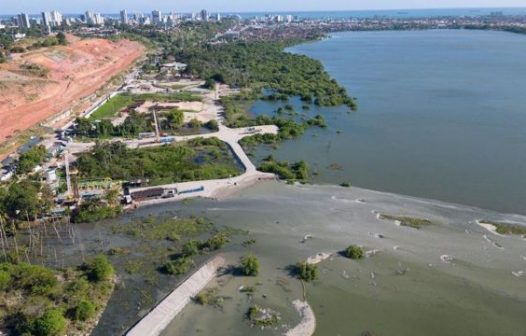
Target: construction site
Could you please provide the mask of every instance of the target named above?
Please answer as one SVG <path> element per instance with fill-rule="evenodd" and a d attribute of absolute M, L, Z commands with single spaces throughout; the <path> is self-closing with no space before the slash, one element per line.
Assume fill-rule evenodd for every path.
<path fill-rule="evenodd" d="M 145 53 L 145 48 L 142 44 L 127 40 L 122 40 L 115 42 L 103 39 L 82 39 L 72 36 L 68 36 L 68 46 L 55 46 L 13 55 L 11 61 L 0 65 L 0 123 L 2 127 L 0 131 L 0 142 L 5 142 L 29 128 L 42 124 L 51 127 L 55 127 L 68 122 L 78 113 L 90 106 L 97 97 L 98 91 L 116 76 L 127 69 Z"/>

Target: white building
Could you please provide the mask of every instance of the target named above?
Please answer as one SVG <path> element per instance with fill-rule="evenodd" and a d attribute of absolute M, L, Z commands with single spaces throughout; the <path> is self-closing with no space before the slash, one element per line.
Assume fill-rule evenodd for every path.
<path fill-rule="evenodd" d="M 52 24 L 56 26 L 60 26 L 63 22 L 64 20 L 63 16 L 60 12 L 56 11 L 52 11 L 51 14 L 51 20 Z"/>
<path fill-rule="evenodd" d="M 122 24 L 127 25 L 129 24 L 128 15 L 126 10 L 121 10 L 120 13 L 120 20 Z"/>
<path fill-rule="evenodd" d="M 100 13 L 96 13 L 89 11 L 88 10 L 85 14 L 86 18 L 86 22 L 88 25 L 92 25 L 99 26 L 104 25 L 104 19 Z"/>
<path fill-rule="evenodd" d="M 47 27 L 51 27 L 51 20 L 52 22 L 51 13 L 49 12 L 43 12 L 41 13 L 42 17 L 42 25 L 46 26 Z"/>
<path fill-rule="evenodd" d="M 19 28 L 24 29 L 28 29 L 32 26 L 31 25 L 28 14 L 24 13 L 22 13 L 17 16 L 17 21 Z"/>
<path fill-rule="evenodd" d="M 57 11 L 54 11 L 50 12 L 42 12 L 42 24 L 47 27 L 55 27 L 59 26 L 64 22 L 63 17 L 61 13 Z"/>

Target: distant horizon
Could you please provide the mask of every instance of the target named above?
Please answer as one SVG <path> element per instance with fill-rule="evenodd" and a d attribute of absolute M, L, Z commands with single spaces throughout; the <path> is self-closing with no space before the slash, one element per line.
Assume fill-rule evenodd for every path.
<path fill-rule="evenodd" d="M 242 10 L 238 11 L 230 10 L 210 11 L 216 13 L 250 14 L 253 13 L 268 13 L 272 14 L 283 13 L 324 13 L 359 12 L 382 11 L 410 11 L 433 10 L 461 10 L 465 9 L 469 10 L 476 9 L 486 10 L 493 9 L 526 9 L 526 5 L 522 6 L 472 6 L 450 7 L 433 7 L 393 8 L 381 8 L 359 9 L 338 9 L 308 10 L 298 10 L 288 9 L 278 10 L 274 9 L 270 10 Z M 140 10 L 136 10 L 124 7 L 116 11 L 102 11 L 97 9 L 87 8 L 78 12 L 72 12 L 62 11 L 60 8 L 46 9 L 39 10 L 38 12 L 20 11 L 12 13 L 0 13 L 1 16 L 5 16 L 16 15 L 22 13 L 26 13 L 29 15 L 40 15 L 41 12 L 55 10 L 65 14 L 73 15 L 76 14 L 82 14 L 87 11 L 92 11 L 99 12 L 102 14 L 119 14 L 120 10 L 128 10 L 130 15 L 136 12 L 146 13 L 155 10 L 159 10 L 164 13 L 176 12 L 177 13 L 187 14 L 194 13 L 206 8 L 197 9 L 193 11 L 177 11 L 165 9 L 159 9 L 159 7 L 153 7 L 150 9 Z"/>

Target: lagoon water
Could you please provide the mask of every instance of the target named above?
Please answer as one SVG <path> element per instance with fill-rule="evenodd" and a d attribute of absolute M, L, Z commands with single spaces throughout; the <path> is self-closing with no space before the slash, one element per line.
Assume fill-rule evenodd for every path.
<path fill-rule="evenodd" d="M 300 282 L 287 273 L 287 266 L 320 252 L 336 253 L 333 257 L 321 263 L 319 280 L 306 285 L 307 298 L 316 315 L 317 323 L 316 335 L 324 336 L 349 335 L 414 335 L 525 335 L 524 315 L 526 311 L 526 271 L 525 239 L 495 235 L 474 222 L 482 218 L 526 224 L 526 216 L 500 214 L 474 208 L 359 189 L 330 186 L 288 186 L 282 183 L 266 183 L 249 189 L 230 199 L 221 201 L 197 201 L 184 205 L 170 205 L 149 209 L 154 211 L 179 209 L 185 213 L 204 215 L 218 224 L 249 231 L 257 243 L 248 249 L 261 260 L 261 270 L 257 277 L 221 276 L 218 281 L 211 284 L 225 300 L 221 308 L 190 303 L 162 335 L 167 336 L 208 335 L 234 336 L 255 335 L 280 335 L 300 320 L 290 302 L 302 298 Z M 282 319 L 274 329 L 251 328 L 244 315 L 252 303 L 280 311 Z M 434 224 L 420 230 L 399 226 L 395 222 L 378 219 L 377 213 L 415 216 L 432 220 Z M 366 250 L 378 252 L 360 261 L 352 261 L 336 254 L 351 243 L 362 245 Z M 235 249 L 225 255 L 234 266 L 246 251 Z M 257 290 L 253 297 L 238 291 L 242 286 L 254 286 Z M 314 236 L 311 240 L 301 243 L 306 233 Z"/>
<path fill-rule="evenodd" d="M 315 183 L 340 183 L 350 181 L 352 185 L 373 189 L 470 205 L 506 212 L 526 214 L 526 57 L 526 35 L 488 31 L 436 30 L 430 31 L 386 32 L 351 32 L 334 34 L 330 39 L 294 47 L 289 51 L 307 55 L 321 61 L 332 76 L 358 98 L 359 111 L 350 115 L 342 108 L 312 108 L 311 114 L 322 113 L 330 126 L 325 130 L 313 129 L 300 139 L 284 143 L 277 151 L 258 150 L 259 157 L 271 153 L 281 159 L 294 160 L 306 159 L 319 175 L 314 177 Z M 251 110 L 255 113 L 270 113 L 277 108 L 277 103 L 257 102 Z M 296 102 L 296 111 L 302 111 L 300 102 Z"/>
<path fill-rule="evenodd" d="M 290 185 L 274 182 L 260 184 L 224 200 L 199 200 L 140 208 L 123 220 L 150 216 L 204 216 L 218 225 L 248 231 L 250 236 L 237 236 L 223 253 L 231 265 L 236 265 L 242 255 L 250 251 L 260 259 L 262 269 L 257 277 L 221 276 L 211 284 L 225 300 L 221 308 L 190 303 L 164 332 L 163 336 L 212 335 L 279 335 L 301 320 L 290 302 L 303 296 L 301 284 L 286 271 L 288 266 L 320 252 L 334 253 L 333 257 L 321 263 L 319 280 L 306 285 L 307 298 L 317 318 L 316 335 L 489 335 L 525 335 L 526 293 L 526 240 L 518 236 L 500 236 L 476 224 L 481 219 L 526 225 L 526 216 L 505 214 L 473 207 L 399 195 L 399 193 L 440 199 L 510 212 L 526 212 L 521 200 L 526 194 L 526 137 L 523 129 L 526 122 L 524 87 L 526 83 L 526 36 L 492 32 L 429 31 L 425 32 L 353 33 L 336 34 L 332 39 L 296 47 L 293 51 L 307 54 L 323 61 L 329 71 L 360 100 L 360 112 L 348 114 L 344 108 L 302 110 L 301 101 L 291 100 L 297 111 L 306 116 L 323 113 L 329 124 L 327 129 L 311 129 L 302 138 L 284 143 L 278 150 L 263 148 L 256 152 L 257 157 L 271 153 L 283 159 L 309 161 L 318 175 L 313 177 L 316 183 L 330 184 L 351 181 L 354 187 L 346 188 L 330 185 Z M 180 279 L 152 274 L 144 278 L 125 274 L 122 265 L 117 268 L 121 281 L 93 335 L 121 334 L 153 304 L 177 285 Z M 105 223 L 78 228 L 81 244 L 105 250 L 120 244 L 131 249 L 142 241 L 127 242 L 109 232 Z M 281 321 L 275 328 L 261 330 L 250 326 L 245 317 L 248 307 L 255 303 L 281 312 Z M 377 218 L 379 213 L 430 219 L 434 224 L 418 230 Z M 360 261 L 351 261 L 337 254 L 349 244 L 357 244 L 374 253 Z M 280 103 L 256 102 L 253 113 L 272 113 Z M 255 286 L 256 292 L 252 297 L 240 292 L 240 286 Z M 248 248 L 242 247 L 241 241 L 253 237 L 257 242 Z M 398 193 L 393 194 L 362 189 L 354 185 Z M 125 262 L 124 257 L 112 256 L 112 262 Z M 301 243 L 305 235 L 312 235 L 313 239 Z"/>

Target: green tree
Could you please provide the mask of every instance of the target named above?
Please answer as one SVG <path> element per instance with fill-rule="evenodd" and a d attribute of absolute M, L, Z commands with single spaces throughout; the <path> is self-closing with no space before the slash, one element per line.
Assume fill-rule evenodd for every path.
<path fill-rule="evenodd" d="M 59 44 L 62 45 L 67 45 L 67 40 L 65 34 L 63 32 L 59 32 L 56 36 L 57 39 Z"/>
<path fill-rule="evenodd" d="M 30 172 L 38 165 L 42 163 L 48 154 L 46 149 L 43 145 L 39 145 L 34 147 L 25 153 L 20 156 L 17 166 L 17 173 L 21 174 L 25 174 Z"/>
<path fill-rule="evenodd" d="M 105 255 L 99 254 L 86 263 L 85 266 L 89 280 L 97 282 L 110 280 L 114 273 L 114 269 L 112 265 L 108 259 Z"/>
<path fill-rule="evenodd" d="M 205 125 L 206 128 L 210 130 L 215 131 L 219 130 L 219 128 L 218 124 L 216 120 L 209 120 Z"/>
<path fill-rule="evenodd" d="M 33 331 L 34 335 L 39 336 L 56 336 L 63 335 L 66 329 L 67 322 L 63 315 L 61 311 L 57 309 L 50 309 L 45 311 L 43 315 L 34 321 L 33 326 Z"/>
<path fill-rule="evenodd" d="M 211 90 L 215 90 L 216 86 L 216 81 L 212 78 L 208 78 L 205 82 L 203 86 L 205 88 Z"/>
<path fill-rule="evenodd" d="M 171 129 L 177 129 L 181 127 L 183 125 L 184 121 L 184 113 L 178 109 L 176 108 L 167 113 L 166 117 Z"/>
<path fill-rule="evenodd" d="M 345 249 L 344 253 L 347 258 L 354 259 L 360 259 L 364 257 L 364 252 L 362 248 L 356 245 L 351 245 Z"/>
<path fill-rule="evenodd" d="M 249 276 L 257 276 L 259 272 L 260 263 L 256 256 L 250 254 L 241 258 L 241 269 L 244 275 Z"/>
<path fill-rule="evenodd" d="M 19 181 L 21 182 L 11 184 L 9 188 L 8 193 L 4 201 L 4 205 L 8 214 L 12 218 L 17 218 L 25 220 L 28 217 L 33 218 L 39 213 L 39 184 L 34 181 L 26 180 Z"/>
<path fill-rule="evenodd" d="M 298 278 L 307 282 L 309 282 L 317 279 L 318 277 L 318 269 L 317 265 L 308 263 L 305 261 L 303 262 L 299 262 L 296 266 Z"/>

